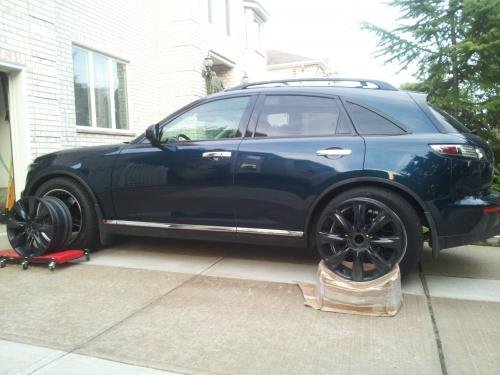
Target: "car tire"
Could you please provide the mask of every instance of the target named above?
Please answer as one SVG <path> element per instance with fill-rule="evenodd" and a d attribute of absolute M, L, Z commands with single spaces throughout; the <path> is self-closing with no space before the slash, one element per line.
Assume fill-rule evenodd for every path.
<path fill-rule="evenodd" d="M 58 177 L 49 180 L 43 183 L 36 191 L 35 195 L 39 197 L 47 197 L 52 196 L 60 199 L 68 208 L 72 217 L 72 235 L 68 242 L 68 248 L 83 249 L 96 249 L 99 245 L 99 229 L 97 215 L 94 206 L 93 199 L 83 186 L 77 182 L 68 178 Z"/>
<path fill-rule="evenodd" d="M 315 229 L 316 246 L 321 257 L 332 271 L 344 278 L 354 281 L 368 281 L 376 279 L 390 272 L 398 264 L 403 277 L 415 268 L 422 254 L 423 240 L 421 221 L 417 213 L 407 200 L 391 190 L 375 187 L 358 187 L 341 193 L 330 201 L 320 214 Z"/>
<path fill-rule="evenodd" d="M 22 198 L 16 202 L 13 209 L 8 213 L 6 225 L 7 237 L 13 249 L 20 255 L 24 257 L 33 257 L 60 250 L 65 249 L 65 242 L 71 233 L 71 219 L 70 214 L 67 208 L 62 202 L 57 202 L 56 198 L 40 198 L 29 196 Z"/>
<path fill-rule="evenodd" d="M 72 218 L 70 212 L 68 208 L 62 201 L 57 198 L 48 196 L 48 197 L 43 198 L 43 202 L 50 202 L 56 211 L 56 213 L 60 219 L 60 223 L 58 228 L 60 228 L 59 232 L 60 238 L 58 238 L 58 246 L 57 246 L 60 250 L 66 248 L 71 237 L 72 222 Z"/>

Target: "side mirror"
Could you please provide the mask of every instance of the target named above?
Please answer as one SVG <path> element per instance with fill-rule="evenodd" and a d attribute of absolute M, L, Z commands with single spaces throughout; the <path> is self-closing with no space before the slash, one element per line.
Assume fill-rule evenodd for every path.
<path fill-rule="evenodd" d="M 146 129 L 145 135 L 146 137 L 150 142 L 153 146 L 161 148 L 161 135 L 160 128 L 159 124 L 153 124 Z"/>

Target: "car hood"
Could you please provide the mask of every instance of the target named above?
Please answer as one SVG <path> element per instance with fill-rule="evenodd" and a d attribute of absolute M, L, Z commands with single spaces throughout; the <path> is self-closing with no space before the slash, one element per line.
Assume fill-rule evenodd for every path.
<path fill-rule="evenodd" d="M 114 155 L 117 155 L 124 146 L 124 143 L 119 144 L 105 145 L 86 147 L 67 149 L 43 155 L 34 160 L 34 164 L 65 164 L 72 161 L 97 157 L 102 157 Z"/>

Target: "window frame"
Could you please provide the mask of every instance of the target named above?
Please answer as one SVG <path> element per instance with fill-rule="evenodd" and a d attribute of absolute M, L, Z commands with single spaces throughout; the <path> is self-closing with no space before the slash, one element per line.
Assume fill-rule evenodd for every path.
<path fill-rule="evenodd" d="M 225 21 L 226 35 L 229 37 L 231 37 L 231 9 L 230 0 L 225 0 Z"/>
<path fill-rule="evenodd" d="M 86 53 L 87 55 L 90 97 L 90 117 L 91 123 L 88 125 L 77 124 L 75 115 L 75 126 L 83 131 L 123 133 L 130 133 L 130 113 L 129 96 L 128 73 L 128 63 L 126 60 L 120 59 L 98 51 L 76 44 L 72 44 L 72 50 L 77 49 Z M 97 126 L 97 114 L 96 109 L 94 59 L 95 54 L 102 56 L 106 59 L 107 74 L 109 83 L 110 115 L 111 119 L 109 128 Z M 118 63 L 123 64 L 125 68 L 125 87 L 124 91 L 126 96 L 125 100 L 127 121 L 127 128 L 116 128 L 115 106 L 113 70 L 113 63 Z M 73 102 L 75 106 L 74 112 L 76 113 L 76 95 L 74 92 L 74 98 Z M 72 61 L 73 75 L 74 73 L 73 59 Z M 74 83 L 74 76 L 73 78 L 73 85 Z"/>
<path fill-rule="evenodd" d="M 256 41 L 256 45 L 254 46 L 254 50 L 260 54 L 263 49 L 263 40 L 262 42 L 263 27 L 265 22 L 258 14 L 254 12 L 253 14 L 253 18 L 252 22 L 257 24 L 257 30 Z"/>
<path fill-rule="evenodd" d="M 175 145 L 182 145 L 197 144 L 201 142 L 229 141 L 242 139 L 247 126 L 254 111 L 258 95 L 247 93 L 249 94 L 238 94 L 213 98 L 207 100 L 205 99 L 198 100 L 186 106 L 175 112 L 166 118 L 159 122 L 160 134 L 162 133 L 164 128 L 181 116 L 192 110 L 193 110 L 201 106 L 212 102 L 237 98 L 244 97 L 250 99 L 244 111 L 238 125 L 237 132 L 235 137 L 214 139 L 198 140 L 189 140 L 173 142 L 162 142 L 162 144 Z M 143 139 L 139 140 L 139 143 L 147 141 L 143 133 Z"/>
<path fill-rule="evenodd" d="M 347 115 L 344 104 L 339 96 L 335 95 L 330 95 L 306 92 L 302 93 L 287 91 L 275 92 L 269 93 L 261 93 L 257 102 L 244 138 L 247 139 L 259 140 L 272 139 L 288 139 L 305 138 L 330 137 L 352 136 L 357 134 L 353 126 L 351 118 Z M 330 135 L 289 135 L 266 137 L 256 137 L 255 135 L 260 117 L 263 111 L 265 100 L 267 96 L 292 96 L 309 97 L 326 99 L 330 99 L 335 101 L 339 109 L 339 122 L 337 125 L 336 131 Z M 336 133 L 339 128 L 340 121 L 344 121 L 350 132 L 346 133 Z"/>
<path fill-rule="evenodd" d="M 207 12 L 208 19 L 208 23 L 211 24 L 213 23 L 213 7 L 212 0 L 207 0 L 207 6 L 208 14 Z"/>
<path fill-rule="evenodd" d="M 343 97 L 345 98 L 339 98 L 342 102 L 346 112 L 349 117 L 351 123 L 355 130 L 357 134 L 363 137 L 378 136 L 398 136 L 413 133 L 405 125 L 396 119 L 366 104 L 354 99 Z M 350 103 L 361 107 L 378 115 L 391 123 L 397 127 L 401 129 L 401 133 L 393 134 L 386 134 L 382 133 L 378 134 L 362 134 L 357 127 L 355 122 L 352 117 L 348 104 Z"/>

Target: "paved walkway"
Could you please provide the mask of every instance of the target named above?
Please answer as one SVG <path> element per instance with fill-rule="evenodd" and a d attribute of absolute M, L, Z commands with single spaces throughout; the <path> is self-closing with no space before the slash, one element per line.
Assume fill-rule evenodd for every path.
<path fill-rule="evenodd" d="M 303 306 L 303 300 L 296 281 L 313 281 L 318 259 L 303 250 L 153 239 L 130 239 L 123 243 L 93 254 L 92 261 L 60 268 L 52 273 L 41 267 L 32 267 L 24 273 L 12 265 L 0 271 L 0 316 L 2 327 L 0 331 L 0 374 L 34 373 L 39 374 L 137 373 L 156 374 L 161 372 L 199 374 L 325 373 L 418 374 L 500 373 L 500 248 L 471 246 L 445 251 L 436 262 L 425 252 L 420 275 L 416 273 L 403 282 L 403 307 L 395 318 L 375 318 L 320 312 Z M 5 238 L 0 237 L 0 247 L 5 245 Z"/>

